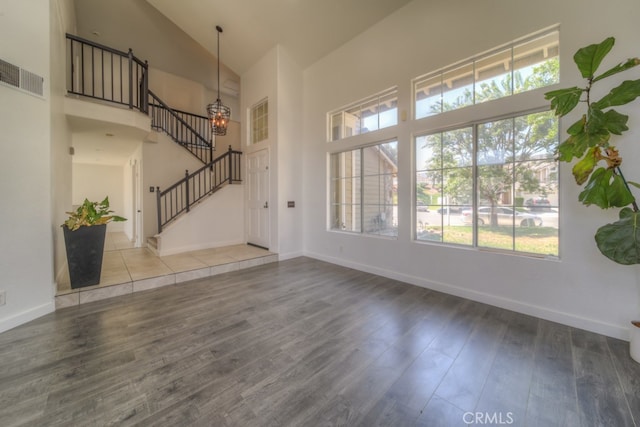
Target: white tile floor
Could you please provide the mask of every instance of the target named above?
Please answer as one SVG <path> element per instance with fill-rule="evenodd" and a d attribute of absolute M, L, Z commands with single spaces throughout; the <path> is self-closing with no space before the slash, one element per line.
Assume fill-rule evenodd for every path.
<path fill-rule="evenodd" d="M 162 257 L 158 257 L 146 248 L 135 248 L 123 233 L 107 233 L 100 284 L 77 289 L 71 288 L 67 270 L 57 284 L 56 309 L 63 308 L 112 297 L 174 284 L 277 261 L 278 255 L 263 249 L 247 245 L 237 245 L 200 250 Z"/>

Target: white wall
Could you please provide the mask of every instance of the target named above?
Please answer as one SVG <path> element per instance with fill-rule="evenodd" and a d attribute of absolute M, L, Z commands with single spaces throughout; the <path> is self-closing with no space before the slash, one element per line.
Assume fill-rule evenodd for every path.
<path fill-rule="evenodd" d="M 52 227 L 54 258 L 54 272 L 62 271 L 66 260 L 64 241 L 62 230 L 60 226 L 66 219 L 66 212 L 71 205 L 72 157 L 69 153 L 69 148 L 72 144 L 72 134 L 66 117 L 64 113 L 64 98 L 66 94 L 66 54 L 65 33 L 75 33 L 75 12 L 73 0 L 50 1 L 51 15 L 50 41 L 51 45 L 50 57 L 51 63 L 51 88 L 50 92 L 51 114 L 51 150 L 52 182 L 51 191 L 53 222 Z"/>
<path fill-rule="evenodd" d="M 165 256 L 182 252 L 244 243 L 244 189 L 242 185 L 227 185 L 192 208 L 188 215 L 179 218 L 168 226 L 162 233 L 160 239 L 159 251 L 161 256 Z"/>
<path fill-rule="evenodd" d="M 411 117 L 411 79 L 560 22 L 561 40 L 561 87 L 582 84 L 570 58 L 577 49 L 612 35 L 618 39 L 609 66 L 638 54 L 640 4 L 635 0 L 618 0 L 614 4 L 591 0 L 552 1 L 494 0 L 489 8 L 486 2 L 455 0 L 415 0 L 304 71 L 304 252 L 311 256 L 549 319 L 613 336 L 627 338 L 628 322 L 638 314 L 634 268 L 616 265 L 600 255 L 592 239 L 596 228 L 614 218 L 614 213 L 585 207 L 577 202 L 578 189 L 566 163 L 561 166 L 560 261 L 501 254 L 478 250 L 412 242 L 412 174 L 412 134 L 425 130 L 422 124 L 409 119 L 392 128 L 335 143 L 326 143 L 326 112 L 395 85 L 399 87 L 399 109 Z M 327 160 L 329 152 L 350 148 L 355 145 L 395 137 L 399 140 L 399 238 L 394 240 L 327 231 Z M 640 159 L 640 145 L 632 143 L 640 138 L 640 107 L 625 108 L 631 115 L 630 125 L 635 128 L 620 145 L 630 179 L 638 181 L 640 170 L 633 164 Z M 538 91 L 539 98 L 513 98 L 513 112 L 544 106 L 543 91 Z M 492 106 L 469 110 L 490 113 Z M 563 129 L 576 119 L 572 116 L 562 123 Z"/>
<path fill-rule="evenodd" d="M 114 214 L 128 218 L 130 211 L 125 209 L 125 194 L 130 196 L 131 180 L 125 181 L 125 169 L 128 169 L 128 165 L 124 166 L 76 163 L 73 163 L 72 172 L 72 203 L 74 207 L 83 203 L 85 198 L 91 201 L 101 202 L 105 197 L 109 197 L 110 210 L 114 211 Z M 124 222 L 112 222 L 108 224 L 107 232 L 124 232 Z"/>
<path fill-rule="evenodd" d="M 142 164 L 143 182 L 142 186 L 144 227 L 143 234 L 143 243 L 147 238 L 157 234 L 157 207 L 156 192 L 150 192 L 150 187 L 160 187 L 161 192 L 185 176 L 185 169 L 191 173 L 203 166 L 201 162 L 189 152 L 174 142 L 166 134 L 154 131 L 151 135 L 156 142 L 145 141 L 143 145 Z"/>
<path fill-rule="evenodd" d="M 276 109 L 270 107 L 270 111 L 276 114 L 275 120 L 277 124 L 278 186 L 277 200 L 278 214 L 278 244 L 280 259 L 284 259 L 296 256 L 302 253 L 302 208 L 303 204 L 302 177 L 302 117 L 303 89 L 302 70 L 282 47 L 278 47 L 278 65 L 277 84 L 278 92 Z M 287 207 L 290 200 L 296 204 L 294 208 Z"/>
<path fill-rule="evenodd" d="M 0 58 L 44 77 L 44 99 L 24 93 L 0 84 L 0 196 L 2 203 L 0 222 L 0 289 L 6 291 L 6 304 L 0 307 L 0 332 L 54 310 L 53 295 L 54 287 L 53 268 L 51 148 L 50 69 L 50 9 L 48 0 L 4 0 L 0 5 Z"/>
<path fill-rule="evenodd" d="M 216 100 L 217 96 L 217 90 L 213 91 L 207 88 L 201 83 L 181 77 L 177 75 L 166 72 L 150 66 L 149 75 L 149 89 L 157 95 L 164 102 L 172 108 L 204 116 L 207 116 L 206 106 Z M 231 108 L 231 120 L 240 121 L 239 115 L 240 107 L 238 98 L 225 94 L 221 94 L 222 103 Z"/>
<path fill-rule="evenodd" d="M 280 254 L 280 259 L 298 256 L 302 253 L 302 155 L 302 71 L 283 47 L 276 46 L 242 76 L 241 112 L 244 120 L 241 133 L 246 154 L 265 149 L 269 150 L 270 191 L 269 195 L 270 223 L 269 249 Z M 248 144 L 249 139 L 248 128 L 250 107 L 268 97 L 269 111 L 268 124 L 269 130 L 267 139 L 252 145 Z M 288 208 L 287 201 L 294 201 L 296 208 Z"/>

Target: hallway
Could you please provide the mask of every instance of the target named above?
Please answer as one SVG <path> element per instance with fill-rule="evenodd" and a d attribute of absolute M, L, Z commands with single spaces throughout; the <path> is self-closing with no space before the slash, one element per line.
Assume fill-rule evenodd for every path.
<path fill-rule="evenodd" d="M 67 266 L 57 283 L 56 302 L 56 310 L 85 303 L 198 279 L 278 261 L 278 255 L 264 249 L 242 244 L 201 250 L 160 257 L 147 248 L 134 248 L 132 243 L 127 239 L 124 233 L 107 233 L 101 278 L 98 285 L 71 290 Z"/>

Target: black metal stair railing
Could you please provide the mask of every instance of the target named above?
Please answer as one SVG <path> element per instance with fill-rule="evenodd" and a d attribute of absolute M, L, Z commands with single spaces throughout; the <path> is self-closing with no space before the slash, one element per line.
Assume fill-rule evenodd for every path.
<path fill-rule="evenodd" d="M 131 49 L 126 53 L 67 33 L 67 56 L 70 62 L 67 77 L 67 89 L 68 93 L 126 106 L 150 115 L 152 128 L 166 132 L 173 140 L 188 150 L 206 165 L 193 173 L 186 172 L 185 177 L 162 192 L 157 188 L 157 201 L 158 233 L 167 224 L 207 196 L 215 192 L 227 183 L 241 182 L 241 152 L 230 149 L 214 161 L 209 121 L 207 117 L 172 109 L 148 89 L 148 63 L 135 57 Z"/>
<path fill-rule="evenodd" d="M 137 58 L 130 49 L 125 52 L 87 40 L 71 34 L 66 34 L 69 63 L 69 71 L 67 75 L 67 93 L 127 106 L 131 109 L 136 109 L 151 116 L 152 128 L 163 130 L 176 142 L 188 150 L 206 165 L 213 160 L 210 125 L 207 117 L 172 109 L 148 89 L 148 63 Z"/>
<path fill-rule="evenodd" d="M 144 113 L 148 112 L 147 98 L 148 84 L 148 64 L 134 56 L 131 49 L 126 53 L 70 34 L 66 34 L 68 58 L 70 62 L 67 77 L 67 89 L 68 93 L 111 102 L 127 106 L 131 109 L 137 109 Z"/>
<path fill-rule="evenodd" d="M 242 178 L 241 161 L 242 152 L 233 150 L 230 145 L 228 151 L 211 162 L 192 173 L 185 171 L 185 177 L 168 188 L 162 191 L 156 187 L 158 233 L 162 232 L 164 227 L 183 213 L 190 211 L 191 207 L 207 196 L 214 193 L 226 184 L 241 182 Z"/>
<path fill-rule="evenodd" d="M 210 131 L 209 122 L 207 117 L 201 116 L 172 109 L 150 90 L 148 90 L 149 100 L 148 105 L 152 128 L 166 132 L 174 141 L 189 151 L 206 165 L 213 160 L 213 146 L 209 140 L 210 136 Z"/>

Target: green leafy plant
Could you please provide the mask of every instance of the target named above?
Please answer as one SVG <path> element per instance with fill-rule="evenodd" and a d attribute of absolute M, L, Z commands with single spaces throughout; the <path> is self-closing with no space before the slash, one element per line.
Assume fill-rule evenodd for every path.
<path fill-rule="evenodd" d="M 105 224 L 111 221 L 126 221 L 126 218 L 115 215 L 110 215 L 114 212 L 109 209 L 109 201 L 107 196 L 102 202 L 92 202 L 87 199 L 73 212 L 66 212 L 70 217 L 62 224 L 72 231 L 74 231 L 83 226 L 91 226 Z"/>
<path fill-rule="evenodd" d="M 594 238 L 601 253 L 615 262 L 626 265 L 640 264 L 640 214 L 636 200 L 632 193 L 630 186 L 640 187 L 637 183 L 626 180 L 621 170 L 622 158 L 617 149 L 611 142 L 612 135 L 620 135 L 629 129 L 627 126 L 628 116 L 620 113 L 612 108 L 630 103 L 640 96 L 640 79 L 624 81 L 596 102 L 591 99 L 592 89 L 596 84 L 612 76 L 640 65 L 640 58 L 632 58 L 620 63 L 600 74 L 596 74 L 604 58 L 609 54 L 615 43 L 615 38 L 609 37 L 600 43 L 587 46 L 578 50 L 574 56 L 574 61 L 583 78 L 587 80 L 586 88 L 573 87 L 547 92 L 544 97 L 551 102 L 551 106 L 557 116 L 565 116 L 579 106 L 584 106 L 586 110 L 580 119 L 567 129 L 568 138 L 559 145 L 558 150 L 559 161 L 570 162 L 577 158 L 572 171 L 578 185 L 586 184 L 579 196 L 579 201 L 588 206 L 594 204 L 603 209 L 614 208 L 621 208 L 618 221 L 599 227 Z"/>

